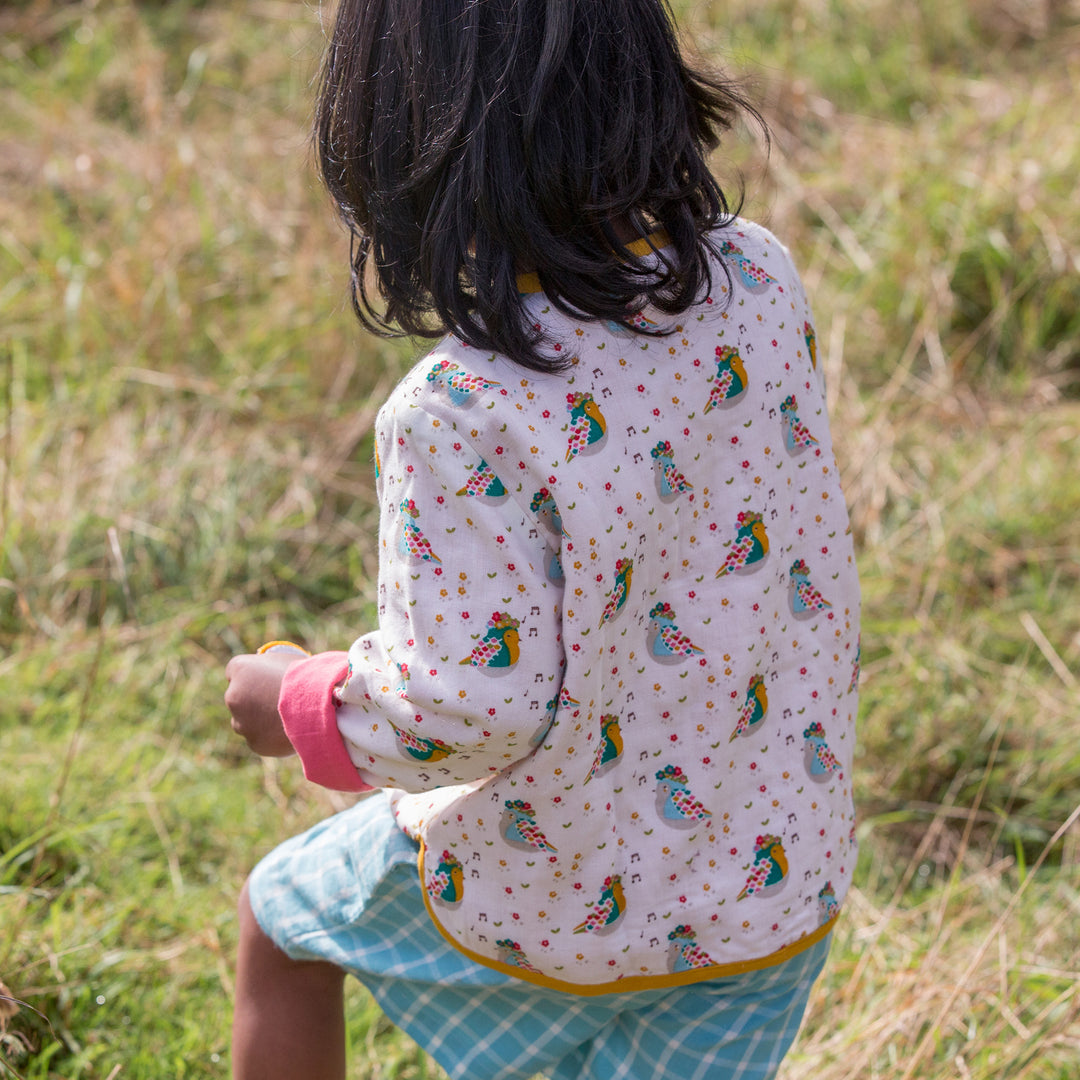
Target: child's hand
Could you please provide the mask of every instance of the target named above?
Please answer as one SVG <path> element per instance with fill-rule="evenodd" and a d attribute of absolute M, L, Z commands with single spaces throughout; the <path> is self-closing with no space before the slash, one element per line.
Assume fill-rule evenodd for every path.
<path fill-rule="evenodd" d="M 237 655 L 233 657 L 226 666 L 225 674 L 229 684 L 224 695 L 225 703 L 231 714 L 233 730 L 244 738 L 256 754 L 267 757 L 289 756 L 295 752 L 284 730 L 278 707 L 281 684 L 285 671 L 299 660 L 295 651 L 270 651 L 265 653 Z"/>

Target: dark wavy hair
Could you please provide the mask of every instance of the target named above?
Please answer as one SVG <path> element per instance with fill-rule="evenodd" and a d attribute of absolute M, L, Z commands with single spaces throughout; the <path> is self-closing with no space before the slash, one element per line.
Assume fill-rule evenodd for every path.
<path fill-rule="evenodd" d="M 553 306 L 577 318 L 615 320 L 630 329 L 628 318 L 647 303 L 672 316 L 685 310 L 711 286 L 708 231 L 734 215 L 705 159 L 742 112 L 766 126 L 733 82 L 683 61 L 667 0 L 341 0 L 324 63 L 316 108 L 315 137 L 320 172 L 351 234 L 352 304 L 362 324 L 379 334 L 436 337 L 450 331 L 476 348 L 498 351 L 528 369 L 557 370 L 567 362 L 541 356 L 542 334 L 525 315 L 516 275 L 532 270 Z M 664 229 L 671 242 L 660 262 L 631 255 L 627 241 Z M 373 267 L 381 303 L 373 304 L 366 272 Z"/>

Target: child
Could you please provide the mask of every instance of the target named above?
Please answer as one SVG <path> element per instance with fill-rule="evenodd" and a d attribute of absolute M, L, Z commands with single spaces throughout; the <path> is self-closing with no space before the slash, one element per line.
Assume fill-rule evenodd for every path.
<path fill-rule="evenodd" d="M 344 1076 L 343 974 L 357 975 L 388 1014 L 456 1078 L 771 1077 L 794 1037 L 855 863 L 851 777 L 858 660 L 858 584 L 807 302 L 786 250 L 764 229 L 733 217 L 704 157 L 747 104 L 730 85 L 683 62 L 663 0 L 343 0 L 326 63 L 316 123 L 322 173 L 354 238 L 353 301 L 366 325 L 442 338 L 393 391 L 376 422 L 376 486 L 380 508 L 378 626 L 344 651 L 301 658 L 290 648 L 233 658 L 227 670 L 233 726 L 259 754 L 300 754 L 308 778 L 340 791 L 382 790 L 280 847 L 256 868 L 242 896 L 234 1048 L 237 1078 Z M 373 277 L 384 308 L 376 312 L 367 291 Z"/>

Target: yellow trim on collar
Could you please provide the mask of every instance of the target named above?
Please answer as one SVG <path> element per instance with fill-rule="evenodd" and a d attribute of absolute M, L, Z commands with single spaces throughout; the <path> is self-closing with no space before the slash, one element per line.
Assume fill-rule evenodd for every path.
<path fill-rule="evenodd" d="M 426 909 L 436 928 L 450 945 L 476 963 L 529 983 L 582 996 L 597 996 L 613 993 L 679 986 L 757 971 L 780 964 L 812 947 L 831 932 L 838 920 L 835 916 L 812 932 L 772 954 L 748 960 L 693 969 L 673 974 L 630 976 L 606 983 L 582 984 L 556 978 L 497 961 L 462 946 L 440 922 L 424 883 L 424 865 L 425 843 L 421 841 L 418 862 L 421 891 Z"/>
<path fill-rule="evenodd" d="M 640 238 L 626 245 L 627 250 L 636 258 L 641 258 L 670 244 L 670 238 L 664 229 L 658 229 L 645 238 Z M 517 287 L 520 294 L 534 294 L 543 292 L 538 275 L 534 272 L 528 272 L 517 275 Z"/>

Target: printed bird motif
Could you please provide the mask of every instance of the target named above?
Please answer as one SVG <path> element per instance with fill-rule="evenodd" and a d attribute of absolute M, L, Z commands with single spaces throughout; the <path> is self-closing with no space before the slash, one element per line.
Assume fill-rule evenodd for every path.
<path fill-rule="evenodd" d="M 432 899 L 449 906 L 455 906 L 462 901 L 464 889 L 464 877 L 462 864 L 450 851 L 443 850 L 437 869 L 428 877 L 427 890 Z"/>
<path fill-rule="evenodd" d="M 410 677 L 408 666 L 406 663 L 400 663 L 394 662 L 399 674 L 399 678 L 393 689 L 399 698 L 408 699 L 408 684 Z"/>
<path fill-rule="evenodd" d="M 780 405 L 781 421 L 784 434 L 785 444 L 789 452 L 799 453 L 811 447 L 818 445 L 818 440 L 812 435 L 807 427 L 799 418 L 797 411 L 797 402 L 794 395 L 788 395 Z"/>
<path fill-rule="evenodd" d="M 588 393 L 575 392 L 567 394 L 567 406 L 570 416 L 570 432 L 566 457 L 567 462 L 582 453 L 599 449 L 606 437 L 606 422 L 592 395 Z"/>
<path fill-rule="evenodd" d="M 702 656 L 704 651 L 692 643 L 689 637 L 674 624 L 675 613 L 668 603 L 662 602 L 655 605 L 649 612 L 650 621 L 647 628 L 646 641 L 650 656 L 659 663 L 668 664 L 675 664 L 684 662 L 692 656 Z"/>
<path fill-rule="evenodd" d="M 649 451 L 653 460 L 657 490 L 662 501 L 669 502 L 685 492 L 693 490 L 692 486 L 674 464 L 674 453 L 669 441 L 661 440 Z"/>
<path fill-rule="evenodd" d="M 399 727 L 391 723 L 399 748 L 404 754 L 417 760 L 435 762 L 442 760 L 455 752 L 453 748 L 438 739 L 421 736 L 407 729 Z"/>
<path fill-rule="evenodd" d="M 586 784 L 595 776 L 602 775 L 607 772 L 617 763 L 623 752 L 623 742 L 618 716 L 607 714 L 600 717 L 600 741 L 594 762 L 585 781 Z"/>
<path fill-rule="evenodd" d="M 515 942 L 509 938 L 497 940 L 496 944 L 499 950 L 499 960 L 504 964 L 532 972 L 538 973 L 538 969 L 529 962 L 519 943 Z"/>
<path fill-rule="evenodd" d="M 817 363 L 816 334 L 812 325 L 809 321 L 804 321 L 803 332 L 812 366 L 816 371 Z"/>
<path fill-rule="evenodd" d="M 851 693 L 857 689 L 860 677 L 861 653 L 861 634 L 857 644 L 855 656 L 852 663 L 852 670 L 847 693 Z"/>
<path fill-rule="evenodd" d="M 537 516 L 543 526 L 554 535 L 560 536 L 564 534 L 562 520 L 555 499 L 546 487 L 542 487 L 531 497 L 530 508 Z"/>
<path fill-rule="evenodd" d="M 717 370 L 715 375 L 710 377 L 711 389 L 709 398 L 703 410 L 705 414 L 718 407 L 734 404 L 748 388 L 748 377 L 742 358 L 736 349 L 730 346 L 717 346 L 715 351 Z"/>
<path fill-rule="evenodd" d="M 520 655 L 519 635 L 518 630 L 520 623 L 508 613 L 495 612 L 488 621 L 485 636 L 472 650 L 470 655 L 460 661 L 460 665 L 470 664 L 492 674 L 506 674 L 517 662 Z"/>
<path fill-rule="evenodd" d="M 827 782 L 834 773 L 838 773 L 841 767 L 839 761 L 826 743 L 823 725 L 818 721 L 814 721 L 803 731 L 804 743 L 804 766 L 811 779 L 819 783 Z"/>
<path fill-rule="evenodd" d="M 715 962 L 696 942 L 696 933 L 689 924 L 678 926 L 667 935 L 668 943 L 668 969 L 673 973 L 714 966 Z"/>
<path fill-rule="evenodd" d="M 642 312 L 636 312 L 627 319 L 627 323 L 635 329 L 646 332 L 655 330 L 659 324 L 645 316 Z M 605 320 L 605 325 L 610 333 L 627 335 L 627 327 L 614 320 Z"/>
<path fill-rule="evenodd" d="M 776 893 L 783 885 L 788 872 L 788 861 L 780 838 L 767 834 L 756 838 L 755 845 L 755 861 L 744 886 L 736 900 L 741 900 L 749 896 L 765 897 Z"/>
<path fill-rule="evenodd" d="M 688 779 L 679 766 L 666 765 L 655 774 L 657 782 L 655 806 L 658 814 L 665 823 L 675 828 L 688 829 L 696 827 L 713 816 L 693 794 L 688 785 Z"/>
<path fill-rule="evenodd" d="M 819 925 L 823 925 L 833 919 L 838 914 L 840 905 L 837 900 L 832 882 L 828 880 L 817 896 L 819 912 Z"/>
<path fill-rule="evenodd" d="M 626 904 L 619 874 L 605 878 L 602 891 L 598 900 L 585 905 L 592 909 L 584 921 L 574 928 L 573 933 L 591 933 L 602 935 L 610 932 L 625 912 Z"/>
<path fill-rule="evenodd" d="M 790 593 L 791 609 L 796 618 L 804 619 L 812 617 L 823 611 L 831 609 L 832 605 L 811 582 L 809 567 L 801 557 L 792 564 L 789 571 L 791 588 Z"/>
<path fill-rule="evenodd" d="M 518 800 L 505 800 L 500 822 L 500 830 L 504 840 L 511 845 L 522 850 L 553 852 L 558 851 L 548 840 L 535 821 L 536 812 L 529 802 Z"/>
<path fill-rule="evenodd" d="M 554 722 L 559 708 L 568 710 L 580 705 L 579 701 L 572 698 L 566 687 L 562 685 L 558 695 L 547 702 L 545 708 L 545 715 L 540 725 L 529 742 L 530 746 L 536 746 L 541 743 Z"/>
<path fill-rule="evenodd" d="M 720 255 L 736 266 L 738 278 L 746 290 L 753 294 L 760 294 L 768 290 L 770 286 L 776 283 L 776 279 L 772 277 L 763 269 L 746 257 L 742 249 L 730 241 L 724 241 L 720 248 Z"/>
<path fill-rule="evenodd" d="M 468 406 L 474 403 L 482 392 L 502 384 L 461 370 L 459 365 L 455 362 L 444 360 L 435 364 L 427 375 L 427 379 L 445 392 L 453 406 Z"/>
<path fill-rule="evenodd" d="M 725 576 L 729 573 L 747 570 L 762 562 L 769 554 L 769 542 L 762 515 L 755 511 L 741 511 L 737 517 L 737 534 L 729 549 L 723 564 L 716 573 L 717 578 Z"/>
<path fill-rule="evenodd" d="M 480 463 L 473 469 L 465 486 L 457 491 L 457 495 L 478 498 L 483 498 L 490 501 L 500 501 L 508 496 L 508 492 L 492 468 L 485 460 L 481 459 Z"/>
<path fill-rule="evenodd" d="M 615 581 L 611 590 L 607 595 L 608 599 L 603 610 L 599 626 L 603 626 L 605 622 L 611 621 L 625 606 L 628 596 L 631 582 L 633 566 L 633 560 L 626 556 L 617 560 L 615 567 Z"/>
<path fill-rule="evenodd" d="M 750 679 L 745 700 L 743 705 L 735 728 L 730 737 L 729 742 L 739 737 L 745 737 L 756 731 L 765 718 L 768 707 L 768 702 L 764 676 L 755 673 Z"/>
<path fill-rule="evenodd" d="M 419 512 L 413 499 L 409 498 L 401 501 L 399 508 L 402 513 L 398 547 L 400 553 L 425 561 L 442 562 L 434 552 L 430 543 L 415 523 Z"/>

